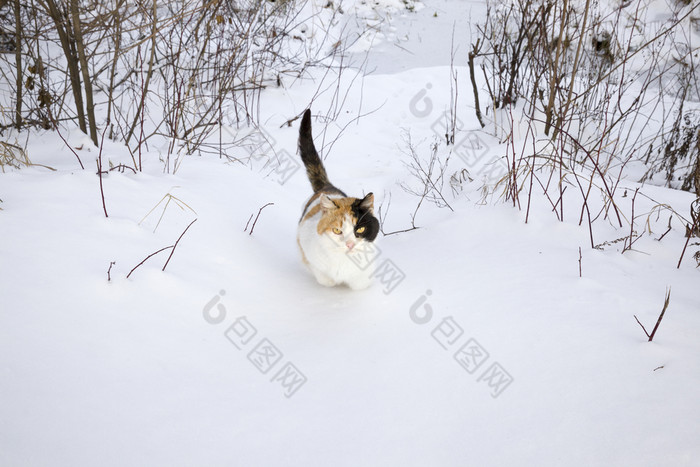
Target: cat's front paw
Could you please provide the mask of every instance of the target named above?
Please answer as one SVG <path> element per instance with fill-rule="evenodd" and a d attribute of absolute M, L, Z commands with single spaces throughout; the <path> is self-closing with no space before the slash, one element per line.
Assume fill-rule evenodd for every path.
<path fill-rule="evenodd" d="M 336 281 L 324 274 L 319 272 L 315 272 L 314 275 L 318 283 L 326 287 L 333 287 L 337 285 Z"/>
<path fill-rule="evenodd" d="M 351 289 L 356 291 L 363 290 L 367 288 L 372 284 L 372 280 L 368 277 L 358 277 L 351 280 L 346 281 L 347 286 Z"/>

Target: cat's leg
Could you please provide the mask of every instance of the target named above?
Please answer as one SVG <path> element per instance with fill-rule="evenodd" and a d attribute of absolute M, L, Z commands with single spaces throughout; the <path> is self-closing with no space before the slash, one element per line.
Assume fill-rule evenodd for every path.
<path fill-rule="evenodd" d="M 373 279 L 376 268 L 375 264 L 374 257 L 370 257 L 370 262 L 363 270 L 355 269 L 354 273 L 349 274 L 345 283 L 353 290 L 362 290 L 371 286 L 373 282 Z"/>
<path fill-rule="evenodd" d="M 332 287 L 337 285 L 336 281 L 321 271 L 314 267 L 310 267 L 311 271 L 319 284 L 328 287 Z"/>
<path fill-rule="evenodd" d="M 362 272 L 364 273 L 358 274 L 348 278 L 345 282 L 352 290 L 362 290 L 367 288 L 372 284 L 371 274 L 367 273 L 367 271 Z"/>

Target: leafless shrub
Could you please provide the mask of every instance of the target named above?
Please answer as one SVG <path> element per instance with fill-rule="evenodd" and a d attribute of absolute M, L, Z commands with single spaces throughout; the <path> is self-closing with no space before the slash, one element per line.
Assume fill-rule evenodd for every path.
<path fill-rule="evenodd" d="M 647 177 L 659 172 L 664 172 L 666 185 L 670 187 L 677 188 L 687 191 L 693 191 L 700 196 L 700 113 L 696 111 L 683 112 L 681 107 L 676 112 L 676 117 L 673 121 L 670 131 L 662 133 L 658 139 L 659 148 L 655 148 L 653 144 L 649 145 L 646 159 L 650 167 L 647 173 Z"/>
<path fill-rule="evenodd" d="M 0 103 L 1 108 L 16 108 L 15 112 L 1 114 L 0 128 L 40 126 L 53 129 L 67 121 L 75 123 L 98 145 L 97 135 L 106 128 L 111 139 L 124 142 L 131 152 L 134 171 L 142 169 L 142 155 L 156 139 L 160 147 L 167 142 L 163 157 L 164 171 L 175 171 L 185 154 L 216 153 L 223 157 L 236 143 L 224 140 L 222 129 L 258 125 L 261 90 L 269 86 L 282 86 L 285 76 L 300 77 L 310 67 L 322 65 L 338 76 L 347 65 L 329 65 L 329 58 L 341 56 L 352 43 L 341 36 L 336 44 L 323 42 L 335 36 L 318 31 L 313 41 L 303 33 L 303 25 L 312 18 L 300 16 L 305 1 L 231 0 L 179 0 L 167 3 L 157 0 L 96 2 L 92 0 L 32 0 L 28 2 L 4 2 L 0 11 L 9 21 L 0 32 L 0 38 L 16 38 L 18 54 L 0 54 L 0 70 L 9 88 L 5 96 L 16 96 L 12 103 Z M 333 18 L 343 10 L 330 3 L 320 11 Z M 346 97 L 337 92 L 332 113 L 338 115 Z M 333 28 L 334 20 L 321 26 Z"/>
<path fill-rule="evenodd" d="M 663 170 L 683 188 L 690 189 L 698 177 L 697 122 L 687 119 L 684 104 L 697 89 L 696 48 L 687 47 L 693 42 L 674 40 L 687 32 L 693 13 L 699 6 L 680 5 L 663 25 L 647 21 L 647 11 L 643 1 L 628 1 L 614 9 L 606 10 L 595 2 L 557 2 L 553 0 L 524 0 L 517 2 L 489 1 L 486 21 L 478 27 L 478 37 L 470 55 L 470 68 L 481 68 L 490 102 L 486 111 L 493 129 L 506 145 L 510 175 L 499 183 L 505 199 L 526 210 L 529 218 L 533 190 L 543 192 L 557 219 L 564 220 L 566 213 L 576 213 L 579 223 L 587 222 L 594 247 L 593 223 L 600 219 L 622 228 L 628 222 L 619 206 L 620 185 L 627 165 L 643 160 L 645 154 L 653 173 Z M 564 191 L 576 190 L 577 207 L 565 209 Z M 676 115 L 676 123 L 668 129 L 671 115 Z M 633 234 L 628 234 L 627 247 L 631 246 Z M 521 202 L 523 192 L 528 198 Z"/>
<path fill-rule="evenodd" d="M 438 141 L 434 141 L 430 146 L 430 156 L 425 160 L 419 155 L 413 142 L 410 133 L 406 133 L 405 138 L 406 149 L 403 151 L 409 160 L 405 164 L 413 180 L 418 182 L 416 186 L 406 182 L 401 184 L 401 188 L 406 192 L 419 198 L 418 204 L 411 216 L 411 222 L 412 228 L 416 228 L 415 220 L 418 212 L 424 201 L 428 201 L 441 208 L 446 207 L 454 211 L 442 193 L 446 179 L 446 173 L 449 160 L 449 155 L 443 160 L 440 155 L 440 145 Z"/>

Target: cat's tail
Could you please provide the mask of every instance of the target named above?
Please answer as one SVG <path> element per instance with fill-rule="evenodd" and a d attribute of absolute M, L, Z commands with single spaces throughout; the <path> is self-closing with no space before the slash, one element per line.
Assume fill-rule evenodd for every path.
<path fill-rule="evenodd" d="M 311 121 L 311 112 L 308 108 L 303 115 L 299 131 L 299 139 L 298 144 L 302 161 L 306 167 L 307 175 L 311 183 L 314 193 L 332 187 L 322 162 L 317 152 L 313 141 Z"/>

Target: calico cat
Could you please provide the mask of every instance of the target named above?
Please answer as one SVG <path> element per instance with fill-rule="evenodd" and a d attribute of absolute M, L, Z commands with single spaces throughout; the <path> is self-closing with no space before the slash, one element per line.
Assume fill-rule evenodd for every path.
<path fill-rule="evenodd" d="M 301 251 L 302 259 L 320 284 L 328 287 L 344 284 L 355 290 L 366 288 L 371 284 L 373 257 L 376 251 L 372 244 L 379 233 L 379 223 L 373 213 L 374 196 L 371 192 L 362 198 L 349 197 L 342 191 L 330 183 L 326 171 L 313 143 L 311 123 L 311 111 L 307 109 L 303 116 L 299 131 L 299 151 L 314 193 L 305 205 L 298 227 L 297 241 Z"/>

